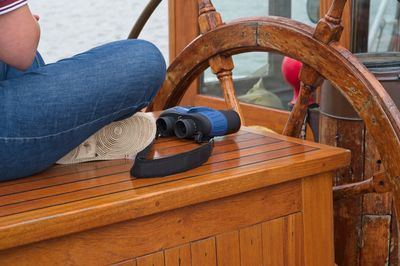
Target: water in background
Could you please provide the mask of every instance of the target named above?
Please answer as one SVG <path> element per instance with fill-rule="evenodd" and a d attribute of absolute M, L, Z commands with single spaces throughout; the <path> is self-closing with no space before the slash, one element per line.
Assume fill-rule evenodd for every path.
<path fill-rule="evenodd" d="M 269 10 L 268 1 L 264 0 L 241 1 L 237 0 L 213 0 L 213 3 L 217 10 L 220 11 L 224 21 L 230 21 L 242 17 L 261 16 L 265 16 L 269 14 Z M 237 55 L 233 57 L 235 68 L 233 72 L 233 75 L 235 79 L 251 76 L 263 76 L 269 74 L 268 58 L 269 54 L 260 52 L 256 53 L 249 53 L 241 55 Z M 306 0 L 297 0 L 295 1 L 291 0 L 291 18 L 313 26 L 313 24 L 307 16 L 306 5 Z M 205 71 L 204 78 L 205 82 L 210 82 L 217 81 L 217 78 L 212 74 L 210 69 Z M 285 4 L 276 0 L 280 5 L 284 6 Z"/>
<path fill-rule="evenodd" d="M 29 5 L 33 13 L 40 15 L 41 35 L 41 40 L 39 45 L 39 49 L 47 63 L 54 62 L 60 59 L 65 58 L 84 51 L 98 45 L 117 40 L 126 39 L 136 19 L 148 2 L 144 0 L 120 0 L 116 1 L 102 0 L 54 0 L 50 1 L 46 0 L 30 0 Z M 165 57 L 168 58 L 167 3 L 169 1 L 164 0 L 153 15 L 140 37 L 149 40 L 157 45 L 162 51 Z"/>
<path fill-rule="evenodd" d="M 84 51 L 98 45 L 117 40 L 125 39 L 129 33 L 133 24 L 148 2 L 147 0 L 120 0 L 116 1 L 102 0 L 71 0 L 67 1 L 57 0 L 29 0 L 29 4 L 33 12 L 41 16 L 40 22 L 42 30 L 42 36 L 39 49 L 47 62 L 52 62 Z M 243 1 L 239 0 L 213 0 L 214 5 L 221 13 L 225 21 L 247 16 L 260 16 L 268 14 L 268 1 L 262 0 Z M 161 50 L 168 62 L 168 27 L 167 0 L 164 0 L 153 15 L 139 38 L 146 39 L 156 44 Z M 235 56 L 235 62 L 239 67 L 235 69 L 235 76 L 245 76 L 250 74 L 267 63 L 267 54 L 258 54 L 253 56 Z M 306 0 L 292 1 L 291 13 L 293 19 L 307 23 L 312 24 L 307 16 L 306 7 Z M 389 4 L 384 19 L 390 24 L 393 19 L 396 8 L 393 8 L 393 4 Z M 371 5 L 371 16 L 370 27 L 379 4 L 381 0 L 372 0 Z M 386 50 L 387 37 L 377 45 L 377 50 Z M 379 36 L 390 36 L 391 25 L 385 27 L 385 31 Z"/>
<path fill-rule="evenodd" d="M 137 18 L 148 2 L 144 0 L 120 0 L 116 1 L 100 0 L 71 0 L 67 1 L 57 0 L 30 0 L 29 4 L 33 13 L 40 15 L 40 20 L 42 35 L 39 49 L 48 63 L 79 53 L 101 44 L 126 38 Z M 168 59 L 168 27 L 167 0 L 164 0 L 153 15 L 139 38 L 146 39 L 156 44 L 161 50 L 166 59 Z M 268 14 L 268 1 L 262 0 L 243 1 L 223 0 L 214 0 L 215 7 L 221 11 L 224 20 L 228 21 L 236 18 L 245 16 L 264 15 Z M 294 18 L 302 20 L 306 17 L 305 6 L 305 0 L 293 1 L 292 10 L 296 10 Z M 246 66 L 250 60 L 257 65 L 265 62 L 265 56 L 260 58 L 244 59 L 238 58 L 238 64 Z M 249 71 L 238 71 L 245 75 Z"/>

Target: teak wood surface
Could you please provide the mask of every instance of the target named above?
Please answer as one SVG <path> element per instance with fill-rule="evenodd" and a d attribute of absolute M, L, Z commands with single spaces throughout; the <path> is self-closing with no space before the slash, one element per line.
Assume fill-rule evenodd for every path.
<path fill-rule="evenodd" d="M 56 166 L 38 175 L 0 184 L 0 265 L 34 264 L 39 265 L 103 265 L 115 263 L 119 265 L 191 265 L 234 265 L 241 261 L 243 265 L 257 265 L 264 262 L 268 265 L 324 265 L 333 262 L 332 174 L 334 170 L 348 165 L 350 158 L 349 151 L 272 134 L 260 133 L 244 128 L 240 132 L 217 140 L 211 158 L 203 166 L 183 173 L 161 178 L 139 179 L 130 176 L 131 161 L 123 160 L 96 162 L 65 166 Z M 151 156 L 155 157 L 164 156 L 192 148 L 196 145 L 188 140 L 158 139 Z"/>

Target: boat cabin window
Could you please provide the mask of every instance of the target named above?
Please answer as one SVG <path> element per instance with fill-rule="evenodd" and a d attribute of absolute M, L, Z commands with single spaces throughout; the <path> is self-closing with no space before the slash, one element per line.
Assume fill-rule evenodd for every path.
<path fill-rule="evenodd" d="M 260 52 L 233 56 L 235 67 L 233 71 L 236 92 L 240 101 L 284 110 L 289 110 L 289 103 L 293 95 L 292 87 L 283 78 L 281 69 L 282 67 L 283 56 L 271 53 Z M 319 0 L 297 1 L 285 0 L 281 1 L 271 0 L 235 1 L 218 0 L 214 0 L 213 3 L 216 8 L 221 14 L 224 21 L 229 21 L 243 17 L 275 15 L 294 19 L 310 25 L 314 26 L 319 17 Z M 222 93 L 220 89 L 217 77 L 208 69 L 204 74 L 201 80 L 200 93 L 212 96 L 222 97 Z"/>
<path fill-rule="evenodd" d="M 235 67 L 233 72 L 235 83 L 236 92 L 240 101 L 285 110 L 289 110 L 289 103 L 293 95 L 292 87 L 287 83 L 282 75 L 282 64 L 283 56 L 269 53 L 253 53 L 249 54 L 233 56 Z M 350 43 L 344 44 L 354 53 L 368 53 L 400 51 L 400 5 L 399 1 L 379 0 L 352 0 L 351 5 L 351 21 L 345 17 L 345 26 L 351 26 Z M 242 17 L 273 15 L 291 18 L 313 26 L 318 21 L 321 7 L 320 0 L 305 0 L 301 1 L 281 0 L 254 0 L 249 2 L 241 1 L 213 0 L 213 4 L 221 14 L 224 21 L 230 21 Z M 209 68 L 201 78 L 200 94 L 223 97 L 216 77 Z"/>
<path fill-rule="evenodd" d="M 355 0 L 352 7 L 353 11 L 352 29 L 353 27 L 351 51 L 355 53 L 362 53 L 391 52 L 400 51 L 400 22 L 399 18 L 400 14 L 400 4 L 398 1 L 380 0 Z"/>

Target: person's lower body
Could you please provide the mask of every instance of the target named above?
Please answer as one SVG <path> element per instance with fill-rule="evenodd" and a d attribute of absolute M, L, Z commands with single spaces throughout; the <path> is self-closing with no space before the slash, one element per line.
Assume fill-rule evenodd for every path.
<path fill-rule="evenodd" d="M 146 41 L 136 40 L 127 40 L 115 42 L 95 48 L 89 51 L 53 64 L 43 65 L 43 61 L 38 56 L 32 67 L 23 73 L 0 63 L 0 181 L 8 180 L 31 175 L 46 169 L 100 129 L 114 121 L 123 120 L 148 105 L 162 84 L 165 74 L 165 63 L 159 50 Z"/>

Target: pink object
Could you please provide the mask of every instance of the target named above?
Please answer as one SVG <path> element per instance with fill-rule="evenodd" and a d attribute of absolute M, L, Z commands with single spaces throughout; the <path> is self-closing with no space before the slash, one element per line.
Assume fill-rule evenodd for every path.
<path fill-rule="evenodd" d="M 282 63 L 282 73 L 285 80 L 292 86 L 293 90 L 293 97 L 291 101 L 290 100 L 290 104 L 294 105 L 299 95 L 300 87 L 300 82 L 299 75 L 302 64 L 301 62 L 291 58 L 285 56 Z M 309 104 L 314 103 L 314 99 L 311 99 Z"/>

